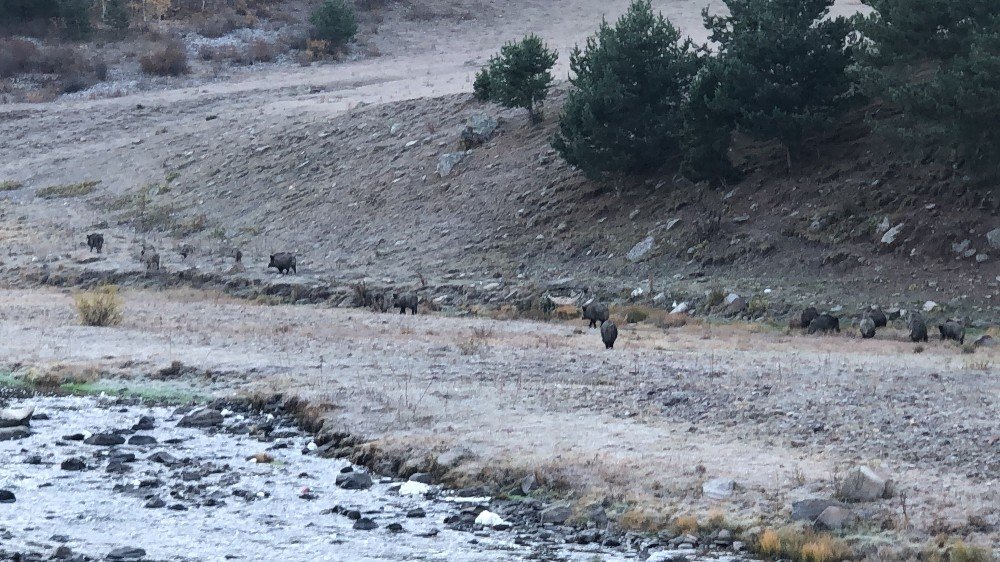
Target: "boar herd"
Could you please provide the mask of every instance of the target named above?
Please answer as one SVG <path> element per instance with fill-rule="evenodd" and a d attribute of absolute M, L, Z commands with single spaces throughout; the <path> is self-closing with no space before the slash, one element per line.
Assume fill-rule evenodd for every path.
<path fill-rule="evenodd" d="M 827 313 L 820 314 L 815 307 L 806 307 L 799 316 L 790 323 L 791 328 L 807 329 L 808 334 L 827 333 L 831 331 L 840 332 L 839 318 Z M 888 326 L 888 319 L 884 312 L 877 306 L 872 306 L 864 312 L 858 324 L 859 334 L 864 339 L 874 338 L 877 329 Z M 920 312 L 911 311 L 906 319 L 906 325 L 909 332 L 909 339 L 913 342 L 929 342 L 927 324 Z M 941 340 L 953 340 L 961 344 L 965 342 L 965 322 L 958 320 L 950 319 L 938 325 Z"/>
<path fill-rule="evenodd" d="M 279 274 L 297 273 L 295 254 L 280 252 L 271 255 L 267 269 L 276 268 Z M 161 258 L 155 247 L 143 242 L 139 257 L 140 262 L 147 271 L 160 270 L 160 264 Z M 91 233 L 86 235 L 86 244 L 90 252 L 102 253 L 105 241 L 103 233 Z M 177 252 L 184 261 L 195 252 L 195 248 L 188 243 L 177 247 Z M 230 252 L 236 263 L 242 263 L 242 252 L 238 248 Z"/>

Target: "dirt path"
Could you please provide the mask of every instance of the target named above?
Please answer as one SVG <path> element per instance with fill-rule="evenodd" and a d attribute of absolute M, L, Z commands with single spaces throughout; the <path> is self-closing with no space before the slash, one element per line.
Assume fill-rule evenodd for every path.
<path fill-rule="evenodd" d="M 791 337 L 773 333 L 751 333 L 740 327 L 690 325 L 667 332 L 644 326 L 626 326 L 614 352 L 603 351 L 594 332 L 580 329 L 582 323 L 505 322 L 425 316 L 376 315 L 365 311 L 293 306 L 263 307 L 192 292 L 126 293 L 126 323 L 114 329 L 77 327 L 69 297 L 52 291 L 8 291 L 0 299 L 0 354 L 12 363 L 34 366 L 57 377 L 77 376 L 89 370 L 125 378 L 145 377 L 177 361 L 195 370 L 171 383 L 216 393 L 281 392 L 301 395 L 326 414 L 329 428 L 377 439 L 385 450 L 414 457 L 464 446 L 474 454 L 460 469 L 470 483 L 485 473 L 534 471 L 597 497 L 608 495 L 675 513 L 721 510 L 740 520 L 781 517 L 793 500 L 832 495 L 834 479 L 858 462 L 882 467 L 891 472 L 906 495 L 908 522 L 920 536 L 943 528 L 977 537 L 976 521 L 990 521 L 1000 500 L 993 484 L 1000 475 L 1000 381 L 996 376 L 997 353 L 962 356 L 954 347 L 932 342 L 922 355 L 897 341 Z M 872 521 L 902 531 L 902 505 L 898 499 L 859 507 Z M 718 503 L 701 496 L 701 483 L 716 477 L 734 478 L 740 488 L 732 498 Z"/>

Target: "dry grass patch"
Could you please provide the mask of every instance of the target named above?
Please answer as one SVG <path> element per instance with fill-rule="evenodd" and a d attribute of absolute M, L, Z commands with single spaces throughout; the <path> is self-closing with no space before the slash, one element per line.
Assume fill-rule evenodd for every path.
<path fill-rule="evenodd" d="M 56 388 L 68 384 L 83 384 L 95 382 L 100 379 L 100 373 L 97 368 L 87 365 L 73 365 L 58 364 L 47 367 L 28 369 L 23 378 L 24 382 L 43 388 Z"/>
<path fill-rule="evenodd" d="M 790 526 L 776 530 L 767 529 L 761 534 L 756 543 L 757 554 L 767 558 L 780 558 L 789 559 L 795 562 L 836 562 L 853 559 L 853 553 L 847 543 L 828 534 L 816 532 L 810 529 Z"/>
<path fill-rule="evenodd" d="M 55 185 L 39 189 L 36 193 L 36 196 L 46 199 L 51 199 L 77 197 L 88 195 L 93 192 L 100 183 L 100 180 L 89 180 L 71 184 Z"/>
<path fill-rule="evenodd" d="M 10 191 L 17 190 L 23 187 L 23 183 L 18 181 L 10 180 L 6 180 L 1 182 L 0 183 L 0 191 Z"/>
<path fill-rule="evenodd" d="M 74 298 L 77 311 L 82 325 L 100 327 L 121 325 L 123 318 L 122 308 L 124 304 L 118 295 L 116 286 L 106 286 L 93 291 L 77 294 Z"/>
<path fill-rule="evenodd" d="M 147 74 L 161 76 L 178 76 L 186 74 L 190 71 L 186 49 L 180 40 L 172 40 L 155 46 L 147 55 L 140 57 L 140 66 L 143 72 Z"/>

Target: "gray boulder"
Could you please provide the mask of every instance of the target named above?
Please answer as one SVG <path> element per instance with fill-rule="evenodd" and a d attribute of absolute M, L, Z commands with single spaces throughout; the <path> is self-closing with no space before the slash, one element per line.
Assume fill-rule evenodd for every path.
<path fill-rule="evenodd" d="M 728 498 L 734 493 L 735 487 L 735 481 L 731 479 L 721 478 L 717 478 L 705 482 L 702 487 L 703 496 L 715 500 L 720 500 Z"/>
<path fill-rule="evenodd" d="M 838 492 L 840 497 L 849 502 L 865 502 L 892 497 L 892 481 L 869 467 L 859 466 L 851 469 L 840 484 Z"/>
<path fill-rule="evenodd" d="M 446 451 L 437 457 L 436 462 L 439 466 L 448 469 L 456 467 L 463 462 L 476 457 L 469 449 L 461 446 L 457 446 Z"/>
<path fill-rule="evenodd" d="M 366 473 L 358 472 L 348 472 L 350 473 L 339 474 L 336 479 L 335 483 L 339 487 L 350 490 L 362 490 L 370 488 L 372 485 L 371 477 Z"/>
<path fill-rule="evenodd" d="M 1000 228 L 997 228 L 990 231 L 986 234 L 986 237 L 990 247 L 994 249 L 1000 249 Z"/>
<path fill-rule="evenodd" d="M 829 506 L 818 516 L 814 522 L 814 527 L 819 530 L 837 531 L 856 521 L 858 517 L 849 509 L 838 506 Z"/>
<path fill-rule="evenodd" d="M 544 509 L 540 512 L 540 521 L 544 524 L 556 524 L 560 525 L 565 523 L 573 514 L 571 505 L 567 503 L 556 503 Z"/>
<path fill-rule="evenodd" d="M 649 258 L 655 244 L 655 238 L 652 236 L 648 236 L 633 246 L 627 254 L 627 259 L 632 262 L 635 263 L 642 261 Z"/>
<path fill-rule="evenodd" d="M 0 410 L 0 428 L 23 426 L 27 427 L 34 412 L 34 406 L 15 409 L 8 409 Z"/>
<path fill-rule="evenodd" d="M 440 177 L 446 177 L 450 175 L 457 164 L 463 160 L 467 153 L 465 152 L 455 152 L 453 153 L 446 153 L 439 156 L 436 171 Z"/>
<path fill-rule="evenodd" d="M 812 522 L 816 520 L 823 511 L 832 506 L 844 507 L 844 504 L 836 500 L 821 498 L 814 498 L 812 499 L 801 500 L 792 503 L 792 512 L 791 517 L 793 521 L 805 521 Z"/>
<path fill-rule="evenodd" d="M 185 415 L 178 423 L 178 427 L 188 427 L 199 428 L 214 427 L 222 425 L 224 418 L 220 411 L 208 408 L 203 408 Z"/>

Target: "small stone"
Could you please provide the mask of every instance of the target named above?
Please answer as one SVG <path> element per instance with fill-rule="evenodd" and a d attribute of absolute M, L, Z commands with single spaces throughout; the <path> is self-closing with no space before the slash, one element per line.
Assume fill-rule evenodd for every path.
<path fill-rule="evenodd" d="M 121 435 L 104 433 L 99 433 L 90 436 L 84 440 L 85 444 L 100 446 L 114 446 L 123 444 L 127 441 Z"/>
<path fill-rule="evenodd" d="M 84 441 L 87 436 L 81 433 L 75 433 L 77 434 L 64 435 L 61 439 L 68 441 Z"/>
<path fill-rule="evenodd" d="M 538 487 L 536 476 L 532 473 L 524 477 L 521 482 L 520 487 L 522 494 L 528 494 L 534 490 Z"/>
<path fill-rule="evenodd" d="M 369 531 L 377 528 L 378 526 L 374 521 L 368 518 L 360 518 L 354 523 L 353 528 L 355 530 Z"/>
<path fill-rule="evenodd" d="M 70 458 L 63 461 L 60 466 L 62 470 L 71 471 L 81 471 L 86 469 L 86 465 L 82 459 L 76 458 Z"/>
<path fill-rule="evenodd" d="M 20 439 L 30 436 L 31 432 L 27 427 L 21 426 L 12 427 L 0 428 L 0 442 L 4 441 Z"/>
<path fill-rule="evenodd" d="M 11 503 L 15 503 L 16 499 L 15 494 L 8 490 L 0 490 L 0 503 L 7 504 Z"/>
<path fill-rule="evenodd" d="M 168 510 L 179 511 L 187 511 L 188 509 L 187 507 L 182 504 L 178 503 L 176 503 L 167 507 Z"/>
<path fill-rule="evenodd" d="M 550 506 L 542 510 L 540 514 L 540 519 L 543 524 L 549 523 L 561 525 L 572 516 L 572 509 L 570 505 L 566 503 L 558 503 Z"/>
<path fill-rule="evenodd" d="M 146 435 L 132 435 L 128 440 L 128 444 L 130 445 L 143 446 L 154 445 L 158 442 L 154 437 Z"/>
<path fill-rule="evenodd" d="M 396 533 L 404 532 L 404 530 L 403 526 L 399 523 L 392 523 L 387 526 L 387 530 L 391 532 Z"/>
<path fill-rule="evenodd" d="M 139 431 L 147 431 L 151 430 L 155 428 L 155 420 L 152 416 L 144 415 L 132 426 L 132 430 Z"/>
<path fill-rule="evenodd" d="M 146 551 L 140 548 L 128 547 L 121 547 L 113 550 L 108 554 L 106 560 L 112 561 L 140 560 L 146 556 Z"/>
<path fill-rule="evenodd" d="M 455 166 L 464 159 L 466 152 L 455 152 L 453 153 L 446 153 L 439 156 L 436 171 L 441 178 L 450 176 Z"/>
<path fill-rule="evenodd" d="M 174 465 L 179 464 L 180 461 L 175 457 L 169 453 L 164 451 L 159 451 L 154 453 L 147 458 L 149 461 L 170 466 Z"/>
<path fill-rule="evenodd" d="M 409 477 L 408 481 L 416 482 L 424 484 L 432 484 L 433 480 L 433 477 L 431 473 L 414 473 Z"/>
<path fill-rule="evenodd" d="M 336 482 L 335 480 L 336 485 L 344 489 L 353 490 L 362 490 L 370 488 L 372 485 L 371 477 L 366 473 L 354 472 L 337 475 Z"/>
<path fill-rule="evenodd" d="M 426 513 L 424 509 L 420 508 L 416 508 L 409 510 L 406 514 L 406 518 L 422 518 L 426 517 Z"/>
<path fill-rule="evenodd" d="M 704 483 L 702 487 L 704 496 L 710 499 L 717 500 L 725 499 L 731 496 L 735 489 L 735 481 L 731 479 L 721 478 L 716 478 Z"/>
<path fill-rule="evenodd" d="M 224 417 L 220 411 L 208 408 L 203 408 L 190 413 L 182 418 L 178 423 L 178 427 L 182 427 L 203 428 L 220 426 L 224 421 Z"/>
<path fill-rule="evenodd" d="M 144 507 L 146 508 L 153 509 L 157 509 L 162 508 L 166 506 L 166 502 L 157 496 L 152 498 L 145 503 Z"/>

